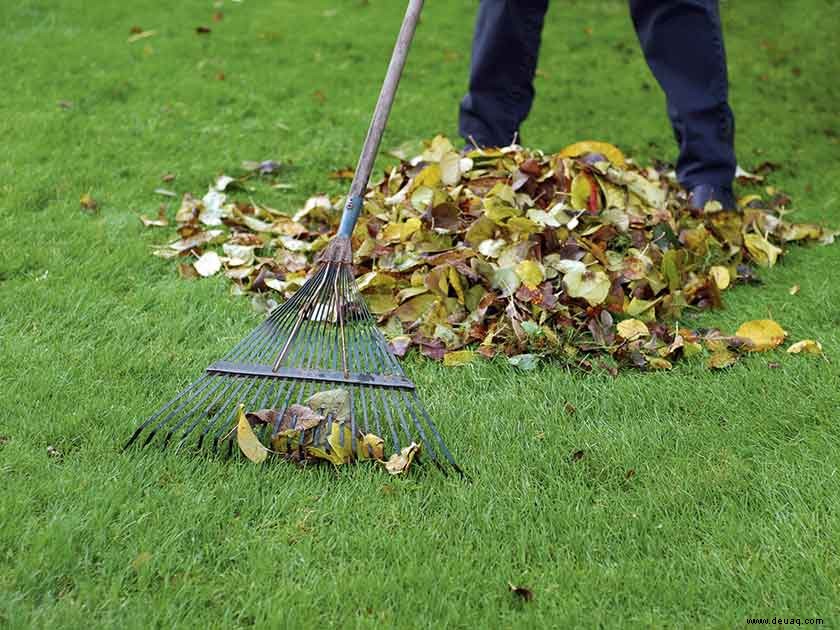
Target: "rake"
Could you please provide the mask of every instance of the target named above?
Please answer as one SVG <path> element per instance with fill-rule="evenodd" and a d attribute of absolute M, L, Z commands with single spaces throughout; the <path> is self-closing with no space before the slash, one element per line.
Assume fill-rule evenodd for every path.
<path fill-rule="evenodd" d="M 234 451 L 235 421 L 241 404 L 246 410 L 277 409 L 274 422 L 263 427 L 261 439 L 264 443 L 269 430 L 276 435 L 286 417 L 315 393 L 341 388 L 349 401 L 349 437 L 353 454 L 357 452 L 357 441 L 363 433 L 374 433 L 384 439 L 385 451 L 396 452 L 413 443 L 422 444 L 422 455 L 446 471 L 447 465 L 462 473 L 417 394 L 414 384 L 407 378 L 356 287 L 352 271 L 351 236 L 363 205 L 363 198 L 424 1 L 410 0 L 373 116 L 337 232 L 319 260 L 317 268 L 299 290 L 283 304 L 274 309 L 265 321 L 219 360 L 207 367 L 204 374 L 140 425 L 126 444 L 126 449 L 134 443 L 204 447 L 229 455 Z M 309 431 L 330 434 L 331 424 L 340 420 L 328 414 L 323 422 Z M 315 435 L 309 436 L 314 443 L 331 444 Z M 305 429 L 298 443 L 306 442 Z M 343 445 L 345 430 L 338 432 Z"/>

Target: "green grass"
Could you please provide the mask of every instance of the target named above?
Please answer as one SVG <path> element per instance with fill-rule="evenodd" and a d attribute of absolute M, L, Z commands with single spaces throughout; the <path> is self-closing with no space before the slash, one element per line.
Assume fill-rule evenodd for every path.
<path fill-rule="evenodd" d="M 262 192 L 261 201 L 292 210 L 313 192 L 342 192 L 326 173 L 354 163 L 404 3 L 342 0 L 224 2 L 224 21 L 213 22 L 211 1 L 22 0 L 0 4 L 0 50 L 4 91 L 0 104 L 0 565 L 0 625 L 7 627 L 507 627 L 740 627 L 748 616 L 822 617 L 828 625 L 840 621 L 838 454 L 840 247 L 793 249 L 761 287 L 728 291 L 726 309 L 689 322 L 732 330 L 742 321 L 772 315 L 796 338 L 821 340 L 830 361 L 776 353 L 750 357 L 725 373 L 712 373 L 696 360 L 665 374 L 622 373 L 617 379 L 547 367 L 527 374 L 486 363 L 454 371 L 415 360 L 408 367 L 456 454 L 473 475 L 470 484 L 423 469 L 397 480 L 364 467 L 339 471 L 266 467 L 156 452 L 121 454 L 118 447 L 140 419 L 169 397 L 258 322 L 246 299 L 229 299 L 224 279 L 181 282 L 170 263 L 148 256 L 165 233 L 142 228 L 136 214 L 156 211 L 161 173 L 177 172 L 176 191 L 200 192 L 217 172 L 234 170 L 242 160 L 275 158 L 290 164 L 282 177 L 294 190 Z M 740 160 L 747 167 L 768 159 L 785 165 L 772 182 L 795 196 L 799 219 L 840 224 L 837 105 L 840 100 L 839 5 L 831 0 L 799 0 L 773 10 L 767 2 L 724 2 Z M 547 26 L 537 105 L 522 133 L 530 145 L 552 150 L 590 136 L 611 141 L 640 159 L 675 157 L 662 99 L 640 56 L 623 0 L 554 3 Z M 474 0 L 429 2 L 384 145 L 456 131 L 457 100 L 465 87 Z M 507 591 L 507 581 L 533 589 L 535 601 L 519 605 Z M 78 198 L 89 190 L 102 206 L 96 215 L 81 212 Z M 157 30 L 156 36 L 128 45 L 131 26 Z M 213 27 L 210 35 L 194 34 L 200 23 Z M 64 456 L 48 457 L 49 444 Z"/>

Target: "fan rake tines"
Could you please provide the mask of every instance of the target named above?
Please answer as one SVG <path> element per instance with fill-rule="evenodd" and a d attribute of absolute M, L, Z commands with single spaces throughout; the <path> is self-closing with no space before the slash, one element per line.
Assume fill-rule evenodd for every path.
<path fill-rule="evenodd" d="M 423 456 L 438 465 L 447 464 L 461 472 L 435 425 L 416 393 L 414 384 L 406 377 L 357 289 L 348 264 L 332 260 L 323 264 L 290 299 L 275 309 L 266 320 L 218 361 L 208 366 L 203 374 L 139 426 L 126 445 L 175 444 L 179 449 L 193 444 L 198 449 L 209 444 L 213 452 L 230 455 L 234 450 L 236 416 L 240 403 L 249 411 L 268 409 L 278 410 L 274 426 L 266 425 L 262 431 L 262 441 L 276 432 L 285 413 L 295 404 L 301 404 L 318 392 L 341 388 L 349 395 L 352 452 L 356 453 L 358 432 L 378 434 L 385 441 L 386 451 L 397 452 L 414 442 L 421 444 Z M 333 418 L 327 416 L 325 425 L 316 427 L 311 431 L 329 431 Z M 311 437 L 318 443 L 318 434 Z"/>

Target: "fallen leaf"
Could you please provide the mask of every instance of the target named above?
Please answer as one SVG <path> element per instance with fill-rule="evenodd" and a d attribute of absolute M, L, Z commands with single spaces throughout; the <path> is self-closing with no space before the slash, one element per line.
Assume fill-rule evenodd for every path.
<path fill-rule="evenodd" d="M 763 352 L 776 347 L 784 341 L 787 333 L 783 330 L 779 324 L 772 320 L 764 319 L 766 320 L 755 320 L 744 323 L 736 330 L 735 336 L 746 339 L 751 343 L 745 349 L 749 351 Z"/>
<path fill-rule="evenodd" d="M 627 341 L 633 341 L 640 338 L 649 336 L 649 331 L 647 325 L 642 321 L 635 319 L 629 319 L 619 322 L 616 327 L 618 334 Z"/>
<path fill-rule="evenodd" d="M 212 251 L 208 251 L 198 258 L 193 264 L 193 266 L 198 274 L 203 277 L 209 277 L 214 275 L 221 269 L 222 265 L 220 258 L 216 252 Z"/>
<path fill-rule="evenodd" d="M 204 26 L 197 26 L 195 30 L 197 34 L 210 34 L 212 30 L 208 27 Z"/>
<path fill-rule="evenodd" d="M 752 258 L 758 265 L 765 267 L 771 267 L 775 265 L 779 256 L 782 252 L 781 248 L 777 247 L 758 234 L 748 234 L 744 236 L 744 243 Z"/>
<path fill-rule="evenodd" d="M 544 280 L 544 271 L 542 267 L 538 262 L 530 260 L 522 260 L 516 267 L 516 274 L 525 286 L 533 290 Z"/>
<path fill-rule="evenodd" d="M 602 271 L 591 271 L 587 270 L 582 272 L 578 271 L 571 271 L 563 276 L 563 280 L 569 295 L 575 298 L 583 298 L 592 306 L 596 306 L 603 303 L 606 299 L 611 287 L 611 282 L 608 276 Z"/>
<path fill-rule="evenodd" d="M 419 453 L 421 448 L 419 444 L 412 442 L 410 445 L 401 449 L 400 453 L 394 453 L 384 464 L 387 471 L 392 475 L 405 474 L 409 469 L 414 459 Z"/>
<path fill-rule="evenodd" d="M 384 457 L 384 440 L 379 436 L 372 434 L 365 434 L 358 443 L 358 458 L 362 460 L 367 459 L 371 459 L 381 461 Z"/>
<path fill-rule="evenodd" d="M 477 358 L 478 354 L 471 350 L 462 350 L 458 351 L 448 352 L 444 354 L 443 361 L 444 366 L 450 367 L 463 366 L 473 362 Z"/>
<path fill-rule="evenodd" d="M 707 362 L 707 366 L 712 369 L 724 369 L 734 365 L 737 361 L 737 357 L 735 354 L 724 348 L 716 351 L 712 353 Z"/>
<path fill-rule="evenodd" d="M 626 166 L 626 160 L 623 154 L 618 148 L 611 144 L 605 142 L 593 141 L 581 141 L 568 146 L 561 150 L 558 155 L 561 157 L 579 157 L 588 154 L 599 154 L 603 156 L 615 166 L 622 168 Z"/>
<path fill-rule="evenodd" d="M 127 39 L 128 43 L 133 43 L 140 40 L 155 36 L 158 32 L 154 30 L 140 31 L 136 31 L 132 30 L 132 35 Z"/>
<path fill-rule="evenodd" d="M 329 177 L 332 179 L 347 180 L 352 180 L 355 175 L 354 169 L 350 167 L 346 167 L 329 173 Z"/>
<path fill-rule="evenodd" d="M 788 353 L 793 354 L 815 354 L 817 355 L 822 354 L 822 346 L 818 341 L 807 339 L 792 344 L 787 350 Z"/>
<path fill-rule="evenodd" d="M 509 363 L 513 366 L 524 371 L 530 371 L 537 368 L 539 361 L 539 356 L 534 354 L 522 354 L 514 356 L 508 358 Z"/>
<path fill-rule="evenodd" d="M 530 602 L 534 599 L 534 595 L 532 591 L 528 588 L 521 586 L 516 586 L 508 581 L 508 587 L 511 593 L 518 598 L 526 602 Z"/>
<path fill-rule="evenodd" d="M 788 291 L 788 293 L 793 296 L 799 294 L 800 290 L 800 285 L 798 284 L 794 284 Z"/>
<path fill-rule="evenodd" d="M 348 391 L 343 389 L 334 389 L 316 393 L 309 397 L 305 402 L 306 406 L 314 410 L 324 416 L 332 416 L 333 420 L 338 421 L 350 420 L 350 396 Z"/>
<path fill-rule="evenodd" d="M 240 404 L 237 414 L 237 425 L 236 432 L 238 445 L 243 454 L 250 460 L 255 463 L 260 464 L 264 462 L 268 456 L 269 450 L 260 442 L 247 419 L 244 409 L 244 405 Z"/>
<path fill-rule="evenodd" d="M 160 208 L 156 219 L 151 219 L 144 215 L 140 215 L 140 219 L 144 226 L 149 227 L 167 227 L 169 224 L 168 220 L 167 220 L 164 208 Z"/>
<path fill-rule="evenodd" d="M 730 284 L 730 274 L 728 268 L 721 266 L 712 266 L 709 270 L 709 274 L 714 281 L 719 290 L 724 290 L 728 288 Z"/>
<path fill-rule="evenodd" d="M 90 193 L 86 193 L 80 197 L 80 206 L 84 209 L 91 212 L 96 211 L 98 207 L 98 202 L 92 197 Z"/>

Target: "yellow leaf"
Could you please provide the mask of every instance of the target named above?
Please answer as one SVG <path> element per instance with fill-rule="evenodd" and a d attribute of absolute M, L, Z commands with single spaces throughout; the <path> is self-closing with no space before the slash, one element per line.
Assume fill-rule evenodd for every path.
<path fill-rule="evenodd" d="M 744 236 L 744 243 L 751 257 L 758 265 L 766 267 L 772 267 L 776 262 L 782 250 L 774 245 L 758 234 L 751 233 Z"/>
<path fill-rule="evenodd" d="M 382 315 L 388 313 L 397 307 L 398 305 L 394 295 L 390 293 L 369 293 L 364 296 L 364 301 L 368 306 L 370 311 L 375 315 Z"/>
<path fill-rule="evenodd" d="M 268 455 L 268 450 L 259 440 L 253 430 L 245 414 L 244 405 L 240 404 L 237 417 L 237 442 L 240 449 L 245 456 L 254 463 L 263 463 L 266 459 Z"/>
<path fill-rule="evenodd" d="M 779 324 L 772 320 L 764 319 L 766 320 L 755 320 L 747 322 L 741 325 L 736 332 L 736 336 L 744 338 L 751 342 L 750 346 L 746 348 L 749 351 L 763 352 L 774 348 L 782 343 L 786 337 L 786 333 Z"/>
<path fill-rule="evenodd" d="M 788 291 L 789 294 L 793 296 L 793 295 L 797 295 L 800 291 L 800 285 L 798 284 L 794 284 Z"/>
<path fill-rule="evenodd" d="M 670 361 L 663 358 L 655 357 L 650 357 L 648 360 L 648 365 L 651 369 L 664 370 L 669 370 L 673 367 Z"/>
<path fill-rule="evenodd" d="M 393 475 L 403 474 L 407 472 L 416 455 L 420 452 L 420 445 L 413 442 L 408 446 L 403 448 L 400 453 L 394 453 L 384 465 L 387 471 Z"/>
<path fill-rule="evenodd" d="M 399 291 L 396 296 L 396 300 L 400 305 L 404 302 L 409 299 L 428 292 L 428 289 L 424 286 L 416 286 L 414 287 L 408 287 Z"/>
<path fill-rule="evenodd" d="M 491 239 L 496 229 L 496 225 L 489 217 L 481 216 L 473 222 L 467 230 L 465 236 L 465 240 L 469 245 L 477 246 L 482 242 L 486 240 Z"/>
<path fill-rule="evenodd" d="M 328 437 L 328 442 L 332 450 L 332 461 L 337 465 L 349 462 L 353 456 L 351 427 L 349 422 L 333 422 L 330 433 Z"/>
<path fill-rule="evenodd" d="M 80 205 L 87 210 L 97 210 L 98 204 L 93 198 L 90 193 L 86 193 L 80 197 Z"/>
<path fill-rule="evenodd" d="M 358 441 L 358 456 L 359 460 L 368 459 L 383 460 L 384 456 L 384 440 L 380 437 L 374 434 L 366 434 L 362 439 Z"/>
<path fill-rule="evenodd" d="M 614 165 L 621 168 L 625 167 L 626 163 L 624 155 L 618 148 L 611 144 L 605 142 L 595 141 L 583 141 L 572 144 L 566 147 L 559 153 L 559 157 L 568 157 L 572 158 L 591 153 L 598 153 L 604 156 Z"/>
<path fill-rule="evenodd" d="M 712 369 L 723 369 L 731 366 L 735 364 L 737 360 L 737 356 L 725 348 L 721 348 L 713 353 L 707 361 L 707 366 Z"/>
<path fill-rule="evenodd" d="M 460 351 L 447 352 L 443 358 L 443 364 L 447 367 L 456 367 L 466 365 L 474 361 L 477 356 L 477 353 L 471 350 L 462 350 Z"/>
<path fill-rule="evenodd" d="M 390 223 L 383 228 L 380 234 L 383 241 L 388 242 L 406 242 L 413 234 L 419 230 L 421 226 L 421 222 L 419 218 L 413 217 L 402 223 Z"/>
<path fill-rule="evenodd" d="M 281 431 L 273 435 L 271 442 L 273 450 L 280 453 L 285 453 L 295 449 L 300 445 L 300 431 L 289 429 L 287 430 Z M 311 437 L 311 432 L 307 432 L 307 438 L 312 438 Z M 311 441 L 307 439 L 306 442 Z"/>
<path fill-rule="evenodd" d="M 720 266 L 714 266 L 709 269 L 709 274 L 717 286 L 719 290 L 724 290 L 729 287 L 731 279 L 729 271 L 726 267 Z"/>
<path fill-rule="evenodd" d="M 567 289 L 568 295 L 575 298 L 584 298 L 591 306 L 595 306 L 604 302 L 608 296 L 611 286 L 611 282 L 607 274 L 601 271 L 582 271 L 575 269 L 564 275 L 563 279 Z"/>
<path fill-rule="evenodd" d="M 428 312 L 438 300 L 436 296 L 430 293 L 426 293 L 409 299 L 400 305 L 394 313 L 402 323 L 409 324 L 415 322 Z"/>
<path fill-rule="evenodd" d="M 376 287 L 385 288 L 391 288 L 395 286 L 396 280 L 393 276 L 377 271 L 372 271 L 357 278 L 356 285 L 359 291 L 365 291 L 370 288 Z"/>
<path fill-rule="evenodd" d="M 588 204 L 591 192 L 591 183 L 588 177 L 583 174 L 579 174 L 574 177 L 571 186 L 571 198 L 570 202 L 572 207 L 577 210 L 584 210 L 588 208 Z"/>
<path fill-rule="evenodd" d="M 520 211 L 515 208 L 503 204 L 503 202 L 495 203 L 486 203 L 489 201 L 485 199 L 485 206 L 484 215 L 495 223 L 500 225 L 504 225 L 506 220 L 519 215 Z"/>
<path fill-rule="evenodd" d="M 807 339 L 792 344 L 787 350 L 788 353 L 795 354 L 815 354 L 817 355 L 822 354 L 822 346 L 818 341 Z"/>
<path fill-rule="evenodd" d="M 658 298 L 655 300 L 646 300 L 634 297 L 626 308 L 626 313 L 634 317 L 639 317 L 646 321 L 651 321 L 655 319 L 655 311 L 653 307 L 662 299 Z"/>
<path fill-rule="evenodd" d="M 456 269 L 452 266 L 450 266 L 448 272 L 449 283 L 455 292 L 459 303 L 463 305 L 465 302 L 465 295 L 460 275 Z"/>
<path fill-rule="evenodd" d="M 529 218 L 517 216 L 509 219 L 506 226 L 509 230 L 529 236 L 541 230 L 539 225 L 530 219 Z"/>
<path fill-rule="evenodd" d="M 531 290 L 535 290 L 540 283 L 544 280 L 545 275 L 544 270 L 541 264 L 532 260 L 523 260 L 516 265 L 515 272 L 521 281 Z"/>
<path fill-rule="evenodd" d="M 439 164 L 433 163 L 425 167 L 414 179 L 412 185 L 412 189 L 414 189 L 425 186 L 425 187 L 434 188 L 441 182 L 441 168 Z"/>
<path fill-rule="evenodd" d="M 640 338 L 649 336 L 649 331 L 645 323 L 637 319 L 629 319 L 621 321 L 617 325 L 617 330 L 619 335 L 628 341 L 632 341 Z"/>

